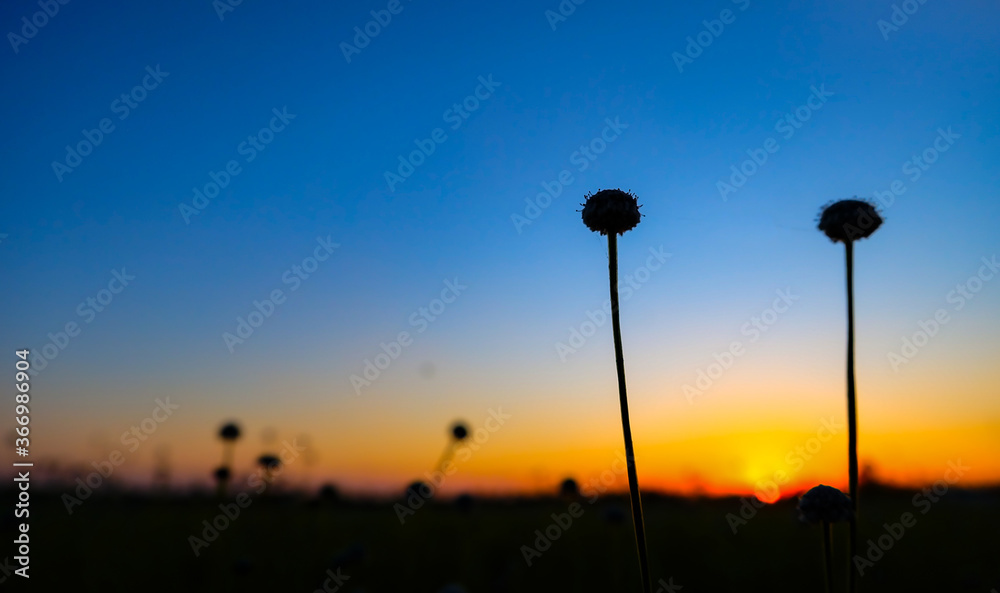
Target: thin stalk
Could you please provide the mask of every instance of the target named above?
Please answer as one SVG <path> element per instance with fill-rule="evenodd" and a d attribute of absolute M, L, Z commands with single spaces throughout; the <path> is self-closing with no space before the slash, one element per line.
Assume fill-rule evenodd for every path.
<path fill-rule="evenodd" d="M 228 440 L 223 442 L 223 461 L 222 465 L 226 467 L 232 467 L 234 455 L 234 443 Z"/>
<path fill-rule="evenodd" d="M 445 466 L 450 460 L 454 451 L 454 447 L 455 443 L 453 441 L 449 441 L 436 466 L 433 467 L 435 471 L 441 470 L 440 471 L 444 472 Z"/>
<path fill-rule="evenodd" d="M 853 593 L 858 590 L 857 575 L 853 565 L 853 559 L 856 555 L 858 538 L 857 527 L 859 516 L 858 481 L 857 437 L 857 419 L 854 360 L 854 311 L 853 288 L 853 241 L 848 240 L 845 244 L 846 252 L 846 268 L 848 327 L 847 354 L 847 386 L 849 442 L 849 495 L 852 501 L 853 513 L 850 520 L 849 563 L 849 590 Z"/>
<path fill-rule="evenodd" d="M 225 498 L 227 490 L 227 480 L 223 479 L 218 482 L 217 488 L 217 498 Z"/>
<path fill-rule="evenodd" d="M 622 422 L 630 492 L 631 506 L 644 593 L 651 593 L 651 583 L 649 574 L 648 559 L 640 497 L 631 432 L 628 409 L 623 351 L 619 315 L 619 306 L 617 252 L 617 235 L 613 232 L 608 232 L 611 309 Z"/>
<path fill-rule="evenodd" d="M 832 554 L 832 535 L 831 526 L 828 521 L 822 521 L 823 535 L 824 565 L 824 569 L 826 589 L 826 593 L 832 593 L 834 589 Z"/>

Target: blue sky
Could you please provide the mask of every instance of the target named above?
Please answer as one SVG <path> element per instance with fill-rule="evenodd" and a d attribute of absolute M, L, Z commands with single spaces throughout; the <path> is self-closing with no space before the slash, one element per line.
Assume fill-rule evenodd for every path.
<path fill-rule="evenodd" d="M 946 294 L 998 250 L 1000 47 L 995 36 L 1000 13 L 989 1 L 953 4 L 930 0 L 885 36 L 877 25 L 893 14 L 893 3 L 720 2 L 688 6 L 585 2 L 553 28 L 545 14 L 559 3 L 403 2 L 401 11 L 348 63 L 341 48 L 388 3 L 242 3 L 220 19 L 209 1 L 158 6 L 68 3 L 25 43 L 0 51 L 7 129 L 0 169 L 0 261 L 8 281 L 1 299 L 3 348 L 42 348 L 68 321 L 81 323 L 82 331 L 36 379 L 37 390 L 53 394 L 38 406 L 38 430 L 117 433 L 120 421 L 97 410 L 141 413 L 157 393 L 189 398 L 193 432 L 226 413 L 295 425 L 294 417 L 358 406 L 349 379 L 441 292 L 447 279 L 469 286 L 372 387 L 371 415 L 391 401 L 404 416 L 413 398 L 437 413 L 479 413 L 489 398 L 508 397 L 531 415 L 531 401 L 564 395 L 612 376 L 608 326 L 571 361 L 561 362 L 554 346 L 606 298 L 606 244 L 582 225 L 576 210 L 586 193 L 619 185 L 638 194 L 646 218 L 619 243 L 622 273 L 642 266 L 650 248 L 662 247 L 672 258 L 622 307 L 627 359 L 650 401 L 681 398 L 680 387 L 786 286 L 803 296 L 767 338 L 756 363 L 780 382 L 781 368 L 817 368 L 838 381 L 842 360 L 843 252 L 814 229 L 817 211 L 827 201 L 906 187 L 885 210 L 885 227 L 858 247 L 859 364 L 885 374 L 887 353 L 946 301 Z M 918 360 L 937 369 L 995 359 L 1000 291 L 989 283 Z M 339 246 L 234 353 L 221 337 L 274 290 L 290 288 L 282 276 L 328 237 Z M 51 166 L 107 117 L 116 128 L 60 182 Z M 391 192 L 384 176 L 439 127 L 448 137 Z M 240 173 L 188 223 L 179 210 L 232 159 Z M 88 324 L 76 307 L 98 293 L 123 266 L 136 279 Z M 717 185 L 773 137 L 776 149 L 742 187 L 722 199 Z M 574 178 L 527 227 L 511 220 L 565 169 Z M 237 147 L 271 123 L 275 108 L 295 115 L 249 163 Z M 122 120 L 111 105 L 157 66 L 167 74 Z M 444 114 L 476 91 L 481 76 L 498 85 L 454 130 Z M 727 9 L 729 23 L 679 72 L 676 57 Z M 625 124 L 583 171 L 573 153 L 602 135 L 609 120 Z M 18 1 L 0 8 L 4 32 L 18 32 L 39 4 Z M 940 130 L 951 131 L 947 146 L 917 179 L 905 163 L 933 146 Z M 815 87 L 829 94 L 789 136 L 775 124 L 806 105 Z M 1000 418 L 1000 409 L 979 392 L 961 415 Z M 63 427 L 77 413 L 86 427 Z"/>

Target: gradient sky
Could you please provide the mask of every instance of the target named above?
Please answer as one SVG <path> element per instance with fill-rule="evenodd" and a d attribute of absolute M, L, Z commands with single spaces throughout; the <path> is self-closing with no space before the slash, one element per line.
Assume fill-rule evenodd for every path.
<path fill-rule="evenodd" d="M 179 483 L 205 483 L 222 456 L 215 430 L 232 417 L 246 430 L 235 456 L 239 472 L 248 472 L 256 456 L 304 434 L 312 445 L 286 472 L 289 484 L 331 481 L 356 492 L 388 492 L 422 475 L 440 455 L 453 419 L 482 429 L 493 410 L 511 415 L 448 478 L 447 492 L 551 490 L 565 475 L 587 482 L 610 468 L 622 447 L 610 322 L 601 324 L 575 353 L 557 351 L 607 298 L 607 244 L 583 226 L 576 211 L 588 192 L 618 186 L 638 194 L 645 218 L 619 241 L 620 272 L 643 280 L 622 303 L 622 324 L 640 482 L 646 487 L 687 492 L 746 492 L 784 470 L 789 490 L 822 482 L 846 487 L 844 250 L 814 229 L 820 206 L 838 198 L 879 196 L 886 224 L 856 248 L 857 363 L 861 460 L 883 479 L 911 485 L 940 479 L 952 460 L 969 466 L 965 485 L 1000 481 L 1000 343 L 1000 274 L 983 265 L 1000 254 L 1000 38 L 1000 12 L 994 2 L 927 2 L 892 30 L 893 3 L 724 2 L 690 5 L 586 2 L 558 21 L 558 2 L 402 2 L 398 12 L 348 63 L 342 46 L 390 3 L 243 3 L 219 17 L 210 1 L 156 5 L 68 3 L 22 43 L 11 40 L 0 53 L 6 121 L 0 172 L 1 346 L 11 375 L 16 347 L 41 352 L 72 321 L 81 329 L 32 380 L 32 460 L 56 463 L 73 478 L 115 449 L 127 452 L 119 478 L 145 484 L 165 454 Z M 349 380 L 404 330 L 413 340 L 360 396 Z M 223 337 L 277 288 L 287 299 L 232 352 Z M 119 439 L 167 397 L 179 408 L 133 453 Z M 385 176 L 439 127 L 446 139 L 392 189 Z M 114 127 L 70 174 L 52 169 L 106 117 Z M 687 400 L 684 391 L 735 341 L 744 351 L 702 394 Z M 905 365 L 889 359 L 941 308 L 949 317 Z M 195 216 L 181 211 L 233 159 L 240 172 Z M 244 141 L 271 123 L 274 109 L 295 115 L 250 162 Z M 3 32 L 18 35 L 39 4 L 16 0 L 0 7 Z M 340 246 L 297 286 L 289 275 L 326 239 Z M 122 269 L 135 278 L 99 313 L 87 305 Z M 415 321 L 448 283 L 467 286 L 432 322 Z M 118 101 L 158 66 L 167 75 L 126 112 Z M 544 209 L 525 211 L 544 186 L 561 188 Z M 718 189 L 740 166 L 752 172 L 735 192 Z M 465 120 L 450 112 L 480 87 Z M 751 330 L 754 318 L 773 320 L 766 331 Z M 581 158 L 582 144 L 604 152 Z"/>

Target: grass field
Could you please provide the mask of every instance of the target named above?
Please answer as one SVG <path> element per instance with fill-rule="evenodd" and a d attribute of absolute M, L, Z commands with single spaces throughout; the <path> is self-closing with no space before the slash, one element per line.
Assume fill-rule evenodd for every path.
<path fill-rule="evenodd" d="M 31 501 L 31 582 L 34 590 L 111 591 L 321 591 L 329 570 L 347 576 L 339 592 L 436 592 L 453 583 L 468 592 L 639 591 L 637 560 L 626 498 L 581 499 L 572 519 L 568 500 L 474 501 L 468 506 L 446 502 L 425 504 L 401 524 L 391 503 L 322 502 L 262 496 L 253 499 L 234 521 L 217 520 L 224 528 L 195 558 L 188 536 L 203 537 L 204 523 L 220 514 L 219 501 L 207 498 L 146 498 L 130 496 L 91 498 L 68 515 L 58 496 L 37 494 Z M 723 591 L 822 591 L 820 528 L 798 522 L 794 499 L 761 508 L 734 532 L 731 523 L 741 510 L 741 499 L 689 500 L 644 497 L 653 579 L 663 591 Z M 899 523 L 904 512 L 913 513 L 915 522 L 865 572 L 860 584 L 865 591 L 973 591 L 987 593 L 1000 585 L 1000 492 L 950 490 L 935 503 L 913 504 L 914 493 L 883 491 L 867 493 L 863 500 L 862 542 L 886 534 L 882 524 Z M 547 531 L 558 537 L 527 565 L 521 546 L 535 546 L 538 533 Z M 839 524 L 835 565 L 845 569 L 846 524 Z"/>

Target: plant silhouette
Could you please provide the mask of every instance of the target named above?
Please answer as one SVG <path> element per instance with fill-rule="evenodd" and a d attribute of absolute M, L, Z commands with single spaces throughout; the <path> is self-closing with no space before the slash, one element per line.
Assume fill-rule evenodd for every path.
<path fill-rule="evenodd" d="M 821 212 L 818 227 L 834 243 L 841 242 L 845 244 L 848 333 L 847 342 L 847 391 L 849 442 L 848 441 L 849 491 L 853 511 L 850 523 L 849 565 L 857 552 L 857 528 L 859 513 L 858 484 L 857 419 L 854 356 L 854 310 L 853 287 L 853 245 L 855 240 L 867 238 L 881 226 L 882 219 L 873 203 L 862 200 L 850 199 L 827 204 Z M 849 571 L 849 590 L 853 592 L 857 591 L 857 573 L 852 567 Z"/>
<path fill-rule="evenodd" d="M 641 218 L 636 197 L 630 193 L 617 189 L 609 189 L 587 196 L 582 211 L 583 222 L 592 231 L 608 236 L 609 273 L 612 325 L 616 359 L 621 415 L 630 491 L 630 498 L 639 559 L 643 592 L 650 593 L 651 588 L 643 518 L 629 418 L 623 352 L 619 314 L 617 247 L 617 235 L 623 234 L 637 225 Z"/>

